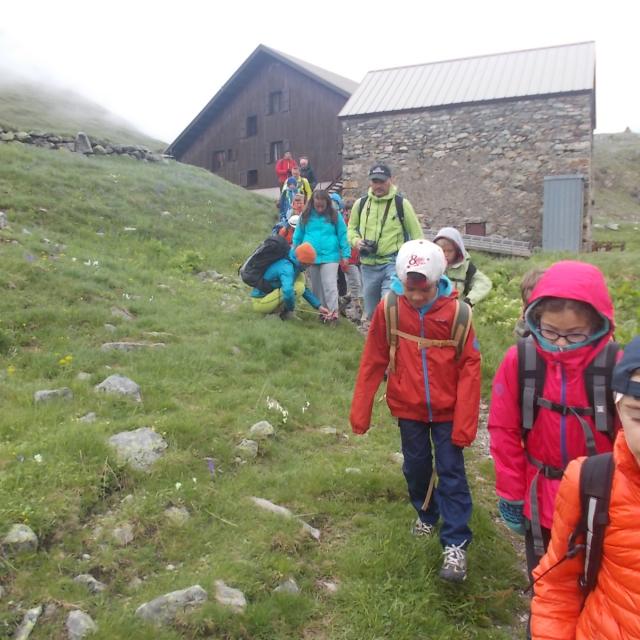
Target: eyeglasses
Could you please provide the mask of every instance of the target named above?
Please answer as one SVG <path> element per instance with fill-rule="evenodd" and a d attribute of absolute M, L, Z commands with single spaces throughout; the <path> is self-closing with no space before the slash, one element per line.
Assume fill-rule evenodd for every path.
<path fill-rule="evenodd" d="M 541 336 L 545 339 L 552 343 L 556 343 L 559 339 L 564 338 L 569 344 L 577 344 L 585 341 L 590 338 L 590 334 L 576 333 L 562 334 L 549 329 L 543 329 L 542 327 L 538 327 Z"/>

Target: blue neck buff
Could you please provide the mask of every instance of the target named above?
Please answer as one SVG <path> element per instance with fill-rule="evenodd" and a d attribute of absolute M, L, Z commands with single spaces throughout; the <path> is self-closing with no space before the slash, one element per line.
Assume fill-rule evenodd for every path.
<path fill-rule="evenodd" d="M 439 280 L 437 289 L 434 298 L 418 310 L 421 315 L 423 315 L 428 312 L 439 297 L 451 295 L 453 289 L 451 282 L 444 274 Z M 391 289 L 398 295 L 404 295 L 404 288 L 402 283 L 397 276 L 393 276 L 391 284 Z"/>

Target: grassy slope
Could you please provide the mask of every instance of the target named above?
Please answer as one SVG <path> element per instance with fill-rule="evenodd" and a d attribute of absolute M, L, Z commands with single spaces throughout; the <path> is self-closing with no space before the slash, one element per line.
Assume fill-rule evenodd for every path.
<path fill-rule="evenodd" d="M 398 448 L 397 434 L 381 404 L 376 413 L 376 428 L 365 438 L 349 437 L 346 415 L 362 342 L 350 325 L 328 331 L 307 314 L 293 322 L 256 318 L 249 309 L 246 288 L 234 288 L 232 273 L 272 223 L 273 205 L 196 168 L 172 164 L 149 165 L 121 158 L 90 158 L 17 145 L 1 145 L 0 209 L 7 211 L 12 227 L 0 233 L 2 312 L 0 316 L 0 534 L 12 522 L 29 522 L 43 541 L 39 553 L 13 560 L 0 558 L 0 581 L 9 591 L 0 604 L 0 633 L 13 628 L 21 615 L 8 601 L 30 606 L 43 601 L 73 603 L 91 613 L 101 627 L 97 638 L 171 638 L 209 636 L 232 638 L 508 638 L 495 624 L 507 622 L 518 601 L 513 591 L 522 584 L 512 548 L 485 508 L 475 509 L 470 580 L 458 590 L 442 585 L 434 576 L 441 558 L 438 542 L 418 543 L 407 534 L 411 518 L 400 468 L 388 456 Z M 245 616 L 230 616 L 212 602 L 160 632 L 133 617 L 136 606 L 165 592 L 198 583 L 212 593 L 215 578 L 244 590 L 250 603 Z M 170 448 L 148 476 L 119 466 L 104 442 L 109 434 L 148 425 L 165 435 Z M 234 448 L 254 422 L 265 417 L 278 426 L 277 438 L 263 445 L 257 461 L 237 465 Z M 302 536 L 296 525 L 250 508 L 247 497 L 255 494 L 287 506 L 324 532 L 320 545 Z M 139 405 L 94 395 L 91 386 L 117 371 L 141 384 L 144 401 Z M 166 349 L 131 353 L 100 352 L 101 343 L 115 339 L 140 339 L 145 331 L 171 332 Z M 33 391 L 67 385 L 73 389 L 74 401 L 34 407 Z M 124 549 L 113 544 L 108 531 L 125 520 L 135 525 L 136 539 Z M 110 585 L 105 595 L 92 596 L 71 580 L 86 571 Z M 170 505 L 186 505 L 193 517 L 181 530 L 167 524 L 161 512 Z M 62 638 L 64 608 L 50 620 L 40 622 L 34 637 Z M 203 283 L 186 270 L 193 263 L 229 275 L 227 283 Z M 286 576 L 294 576 L 304 591 L 298 598 L 270 593 Z M 289 411 L 287 424 L 265 406 L 267 396 L 278 399 Z M 486 463 L 470 475 L 479 476 L 477 492 L 490 490 L 490 469 Z M 125 306 L 137 316 L 133 323 L 111 318 L 112 306 Z M 340 582 L 339 594 L 329 596 L 315 584 L 322 577 Z M 219 474 L 212 482 L 203 457 L 215 458 Z M 76 419 L 88 411 L 96 411 L 98 422 L 87 426 Z M 338 438 L 317 432 L 325 424 L 339 428 Z M 145 579 L 138 592 L 127 586 L 134 575 Z M 92 374 L 89 383 L 76 380 L 79 370 Z M 118 326 L 115 335 L 103 328 L 110 321 Z M 360 467 L 362 474 L 345 474 L 347 467 Z"/>
<path fill-rule="evenodd" d="M 613 134 L 599 134 L 594 137 L 594 195 L 595 205 L 593 210 L 594 216 L 598 221 L 619 221 L 640 222 L 640 135 L 632 132 Z"/>
<path fill-rule="evenodd" d="M 24 81 L 16 81 L 11 84 L 3 84 L 0 88 L 0 126 L 10 129 L 37 130 L 64 135 L 74 135 L 79 131 L 83 131 L 91 137 L 116 143 L 141 144 L 158 151 L 166 148 L 166 144 L 138 131 L 134 126 L 109 112 L 99 105 L 71 91 L 58 88 L 31 84 Z"/>

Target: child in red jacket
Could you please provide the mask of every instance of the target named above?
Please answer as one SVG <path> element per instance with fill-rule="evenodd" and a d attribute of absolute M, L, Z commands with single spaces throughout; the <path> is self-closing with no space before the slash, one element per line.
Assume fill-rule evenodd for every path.
<path fill-rule="evenodd" d="M 393 281 L 392 290 L 397 296 L 398 339 L 394 370 L 388 373 L 387 402 L 392 414 L 398 419 L 404 459 L 403 470 L 407 483 L 410 500 L 418 516 L 413 528 L 414 535 L 431 536 L 441 515 L 440 541 L 444 548 L 444 561 L 439 576 L 446 581 L 460 582 L 466 578 L 466 550 L 473 536 L 469 526 L 472 504 L 464 466 L 463 449 L 475 440 L 478 419 L 481 381 L 481 360 L 477 341 L 471 326 L 459 356 L 450 338 L 459 302 L 450 282 L 444 275 L 446 262 L 441 248 L 426 240 L 412 240 L 402 246 L 397 256 L 396 269 L 399 280 Z M 383 299 L 375 310 L 367 337 L 354 390 L 350 417 L 353 433 L 363 434 L 369 429 L 374 397 L 391 360 Z M 434 489 L 432 442 L 435 450 L 435 465 L 439 481 Z"/>

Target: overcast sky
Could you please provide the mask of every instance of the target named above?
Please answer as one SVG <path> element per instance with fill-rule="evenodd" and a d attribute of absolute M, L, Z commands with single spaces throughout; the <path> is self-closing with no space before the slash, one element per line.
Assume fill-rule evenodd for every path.
<path fill-rule="evenodd" d="M 165 4 L 160 0 L 14 0 L 2 5 L 0 24 L 0 74 L 3 67 L 73 88 L 136 125 L 143 131 L 168 142 L 174 140 L 260 42 L 359 82 L 368 70 L 477 55 L 591 40 L 596 40 L 597 106 L 597 132 L 619 132 L 628 126 L 640 132 L 640 3 L 636 0 L 581 0 L 442 0 L 386 0 L 317 0 L 295 3 L 210 0 L 182 0 Z"/>

